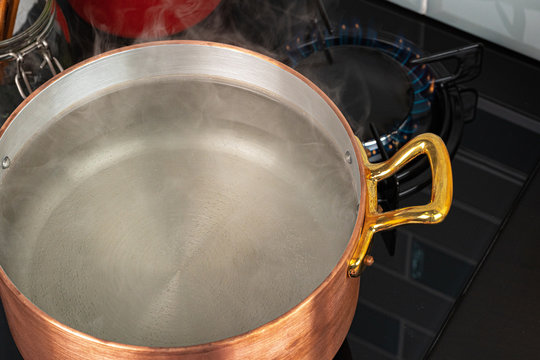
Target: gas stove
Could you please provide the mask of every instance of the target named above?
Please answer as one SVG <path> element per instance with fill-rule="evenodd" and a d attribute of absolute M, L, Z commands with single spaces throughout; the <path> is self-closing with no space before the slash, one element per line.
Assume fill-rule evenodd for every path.
<path fill-rule="evenodd" d="M 453 209 L 444 224 L 430 226 L 410 226 L 375 236 L 371 251 L 376 263 L 362 275 L 360 295 L 355 317 L 347 338 L 335 359 L 420 359 L 428 356 L 440 337 L 482 264 L 508 213 L 519 204 L 515 200 L 540 158 L 540 109 L 533 92 L 511 91 L 518 86 L 531 89 L 540 82 L 540 63 L 390 3 L 372 0 L 282 1 L 262 1 L 224 0 L 210 16 L 197 25 L 169 38 L 178 39 L 199 39 L 232 43 L 267 54 L 286 63 L 316 83 L 335 101 L 370 154 L 370 161 L 381 161 L 417 134 L 428 131 L 437 133 L 444 139 L 453 157 L 454 195 Z M 425 161 L 417 161 L 382 186 L 380 204 L 384 210 L 427 202 L 429 195 L 430 172 Z M 98 52 L 133 43 L 132 39 L 119 38 L 93 29 L 78 17 L 66 1 L 59 1 L 71 31 L 71 56 L 77 62 Z M 0 359 L 20 359 L 9 332 L 4 316 L 0 316 Z"/>

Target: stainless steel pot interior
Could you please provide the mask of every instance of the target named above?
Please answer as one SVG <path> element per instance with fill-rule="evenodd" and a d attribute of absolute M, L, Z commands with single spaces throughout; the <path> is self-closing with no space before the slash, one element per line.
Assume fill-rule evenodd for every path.
<path fill-rule="evenodd" d="M 9 166 L 0 172 L 0 264 L 21 292 L 45 312 L 69 326 L 99 338 L 134 345 L 159 346 L 186 346 L 214 341 L 243 333 L 273 320 L 302 301 L 326 278 L 343 254 L 355 224 L 359 192 L 358 164 L 347 132 L 327 102 L 303 80 L 262 57 L 231 48 L 212 45 L 170 44 L 149 45 L 103 57 L 64 75 L 45 88 L 20 111 L 0 139 L 0 156 L 10 158 Z"/>

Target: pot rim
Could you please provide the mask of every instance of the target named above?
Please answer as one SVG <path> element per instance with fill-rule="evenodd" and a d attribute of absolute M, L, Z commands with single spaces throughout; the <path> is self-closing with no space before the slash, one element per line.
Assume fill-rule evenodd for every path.
<path fill-rule="evenodd" d="M 134 352 L 169 353 L 182 354 L 199 353 L 207 351 L 216 347 L 227 347 L 246 340 L 271 328 L 278 327 L 292 314 L 300 311 L 311 303 L 313 298 L 318 297 L 337 276 L 345 277 L 344 281 L 358 281 L 358 279 L 349 278 L 347 274 L 348 263 L 360 237 L 365 215 L 366 197 L 366 168 L 362 160 L 361 151 L 357 139 L 344 116 L 335 104 L 323 91 L 307 78 L 295 70 L 275 59 L 251 50 L 232 45 L 208 41 L 186 40 L 167 40 L 150 42 L 123 47 L 100 54 L 78 63 L 50 79 L 28 96 L 12 113 L 0 129 L 0 139 L 20 111 L 42 91 L 59 79 L 80 68 L 97 60 L 122 52 L 149 46 L 172 45 L 197 45 L 219 47 L 241 52 L 264 60 L 290 73 L 304 82 L 316 92 L 330 107 L 338 118 L 348 135 L 357 159 L 360 182 L 360 199 L 357 216 L 352 233 L 343 253 L 338 262 L 321 284 L 304 299 L 282 315 L 256 328 L 243 333 L 216 341 L 195 345 L 172 347 L 156 347 L 125 344 L 98 338 L 75 329 L 60 322 L 42 310 L 17 289 L 0 264 L 0 280 L 13 295 L 34 315 L 43 319 L 58 329 L 97 344 Z"/>

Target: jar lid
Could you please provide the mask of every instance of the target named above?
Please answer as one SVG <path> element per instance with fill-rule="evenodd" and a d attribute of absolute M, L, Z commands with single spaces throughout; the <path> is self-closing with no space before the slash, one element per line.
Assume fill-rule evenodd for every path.
<path fill-rule="evenodd" d="M 20 51 L 48 33 L 52 26 L 54 21 L 55 8 L 55 4 L 54 0 L 21 0 L 18 7 L 13 36 L 7 39 L 0 41 L 0 60 L 5 60 L 6 54 Z"/>
<path fill-rule="evenodd" d="M 42 13 L 44 9 L 47 2 L 46 0 L 20 0 L 18 5 L 17 14 L 14 27 L 13 36 L 15 36 L 23 32 L 36 22 L 39 17 Z"/>

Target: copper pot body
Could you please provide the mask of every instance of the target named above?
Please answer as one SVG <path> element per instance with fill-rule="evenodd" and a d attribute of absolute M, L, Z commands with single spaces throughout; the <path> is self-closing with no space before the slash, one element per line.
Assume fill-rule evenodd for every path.
<path fill-rule="evenodd" d="M 114 84 L 116 78 L 130 79 L 149 73 L 153 76 L 175 75 L 180 67 L 183 72 L 201 74 L 201 65 L 209 76 L 226 76 L 248 82 L 277 93 L 311 111 L 334 136 L 337 145 L 351 167 L 357 194 L 358 212 L 352 233 L 337 264 L 317 288 L 289 311 L 257 328 L 242 334 L 221 340 L 198 345 L 179 347 L 154 347 L 130 345 L 99 339 L 69 327 L 43 312 L 20 291 L 0 266 L 0 293 L 12 335 L 23 357 L 28 360 L 91 359 L 330 359 L 335 355 L 346 336 L 354 316 L 359 290 L 359 275 L 365 265 L 370 265 L 373 259 L 367 255 L 372 235 L 377 231 L 405 223 L 433 223 L 441 221 L 448 211 L 452 194 L 451 174 L 448 155 L 441 140 L 433 136 L 425 136 L 407 145 L 400 154 L 383 164 L 371 165 L 344 117 L 330 99 L 311 82 L 290 68 L 272 59 L 248 50 L 221 44 L 189 41 L 172 41 L 142 44 L 106 53 L 75 66 L 49 81 L 25 100 L 2 127 L 0 142 L 0 154 L 15 154 L 24 144 L 24 138 L 38 132 L 42 124 L 81 98 Z M 382 214 L 378 213 L 376 187 L 378 181 L 393 174 L 398 168 L 419 154 L 427 154 L 431 161 L 433 177 L 432 203 L 422 207 L 413 207 Z M 164 51 L 170 56 L 161 56 L 133 67 L 128 67 L 141 52 Z M 42 115 L 30 125 L 26 117 L 32 118 L 37 111 Z M 65 104 L 50 104 L 56 100 Z"/>
<path fill-rule="evenodd" d="M 276 320 L 246 334 L 213 343 L 181 348 L 157 348 L 130 346 L 100 340 L 74 330 L 56 321 L 40 310 L 15 288 L 2 270 L 0 273 L 0 290 L 10 330 L 21 354 L 25 359 L 57 360 L 62 359 L 233 359 L 330 359 L 336 354 L 348 331 L 354 315 L 358 296 L 359 278 L 352 279 L 347 276 L 347 262 L 344 258 L 325 282 L 312 294 L 296 307 Z"/>

